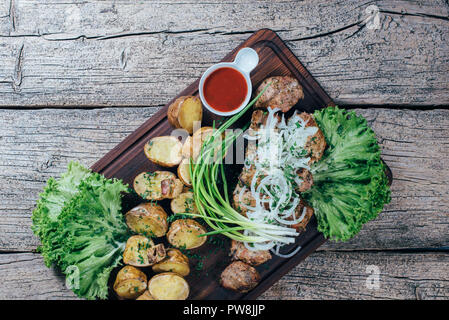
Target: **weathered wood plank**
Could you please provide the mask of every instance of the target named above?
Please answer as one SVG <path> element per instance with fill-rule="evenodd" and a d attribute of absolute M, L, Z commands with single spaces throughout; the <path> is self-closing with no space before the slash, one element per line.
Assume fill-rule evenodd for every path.
<path fill-rule="evenodd" d="M 382 156 L 393 172 L 394 179 L 392 187 L 392 201 L 375 221 L 369 222 L 354 239 L 343 244 L 339 243 L 327 243 L 324 248 L 334 248 L 357 249 L 366 246 L 372 249 L 407 248 L 449 246 L 449 238 L 447 234 L 449 223 L 449 201 L 447 197 L 449 190 L 447 185 L 449 174 L 449 110 L 422 111 L 379 109 L 367 109 L 357 111 L 366 117 L 378 137 L 382 150 Z"/>
<path fill-rule="evenodd" d="M 164 1 L 63 1 L 11 0 L 0 7 L 0 106 L 90 106 L 94 105 L 141 106 L 165 104 L 183 88 L 201 75 L 206 68 L 217 61 L 255 30 L 268 27 L 277 31 L 338 104 L 363 104 L 440 105 L 449 104 L 449 7 L 445 1 L 357 1 L 279 1 L 267 2 L 238 0 L 224 3 L 218 0 L 192 2 Z M 363 24 L 368 6 L 374 4 L 380 8 L 381 29 L 371 31 Z"/>
<path fill-rule="evenodd" d="M 415 299 L 449 299 L 449 277 L 447 271 L 449 267 L 449 255 L 444 253 L 409 254 L 405 253 L 390 253 L 384 252 L 372 253 L 353 252 L 349 253 L 325 252 L 318 252 L 313 254 L 295 268 L 261 296 L 261 299 L 278 299 L 282 300 L 293 299 Z M 373 286 L 367 287 L 367 279 L 376 267 L 380 273 L 379 277 L 378 288 Z"/>
<path fill-rule="evenodd" d="M 449 266 L 449 255 L 444 253 L 409 254 L 403 253 L 377 253 L 355 252 L 348 253 L 326 252 L 316 252 L 309 257 L 262 295 L 260 299 L 416 299 L 447 299 L 449 295 L 449 278 L 446 271 Z M 0 254 L 0 299 L 71 299 L 75 298 L 74 294 L 66 288 L 64 279 L 58 271 L 46 268 L 39 254 L 33 253 Z M 367 277 L 371 274 L 366 271 L 368 266 L 377 266 L 380 272 L 379 288 L 366 288 Z"/>
<path fill-rule="evenodd" d="M 0 251 L 33 251 L 39 243 L 30 230 L 30 216 L 39 193 L 50 176 L 57 176 L 63 171 L 70 160 L 78 160 L 87 166 L 91 165 L 130 133 L 155 112 L 157 108 L 104 108 L 106 109 L 83 110 L 46 109 L 40 110 L 0 110 L 0 183 L 2 187 L 0 194 Z M 392 201 L 375 221 L 369 222 L 353 240 L 346 243 L 327 243 L 321 250 L 399 249 L 404 248 L 424 248 L 449 246 L 448 221 L 448 199 L 449 187 L 446 180 L 449 175 L 449 110 L 434 110 L 430 111 L 379 109 L 360 109 L 356 111 L 366 117 L 376 132 L 383 150 L 383 157 L 393 171 Z"/>
<path fill-rule="evenodd" d="M 32 300 L 43 299 L 41 300 L 58 299 L 75 299 L 76 295 L 65 286 L 65 277 L 57 270 L 46 268 L 40 255 L 31 253 L 20 253 L 18 254 L 0 254 L 0 276 L 1 280 L 0 289 L 0 300 L 9 299 Z"/>

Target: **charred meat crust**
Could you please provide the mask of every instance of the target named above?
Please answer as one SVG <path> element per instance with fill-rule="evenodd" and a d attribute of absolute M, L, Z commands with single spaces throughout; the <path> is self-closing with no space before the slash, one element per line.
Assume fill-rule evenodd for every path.
<path fill-rule="evenodd" d="M 254 132 L 256 132 L 260 129 L 262 125 L 265 126 L 268 118 L 268 111 L 259 109 L 253 111 L 250 123 L 250 135 Z M 281 116 L 277 113 L 275 113 L 275 117 L 280 121 L 281 120 Z"/>
<path fill-rule="evenodd" d="M 230 263 L 222 273 L 220 279 L 220 283 L 224 288 L 244 293 L 249 291 L 256 287 L 260 280 L 260 275 L 256 269 L 248 264 L 241 261 L 237 261 Z"/>
<path fill-rule="evenodd" d="M 305 201 L 302 198 L 298 206 L 296 207 L 295 212 L 295 218 L 299 218 L 303 213 L 305 207 L 306 208 L 305 215 L 302 221 L 296 224 L 290 226 L 295 229 L 297 230 L 295 231 L 301 232 L 305 231 L 306 228 L 312 217 L 314 213 L 314 209 L 308 205 Z M 286 220 L 290 220 L 292 219 L 288 219 Z"/>
<path fill-rule="evenodd" d="M 230 252 L 233 261 L 239 260 L 253 266 L 257 266 L 266 262 L 272 258 L 271 253 L 267 250 L 258 250 L 256 251 L 248 250 L 243 243 L 235 240 L 232 240 Z"/>
<path fill-rule="evenodd" d="M 304 168 L 301 168 L 296 171 L 296 172 L 300 179 L 301 177 L 302 181 L 300 185 L 296 187 L 296 191 L 299 192 L 304 192 L 308 190 L 312 187 L 313 183 L 313 178 L 312 173 L 308 170 Z"/>
<path fill-rule="evenodd" d="M 255 93 L 257 95 L 265 88 L 267 84 L 271 82 L 271 85 L 266 90 L 255 104 L 255 108 L 278 108 L 284 113 L 290 110 L 299 100 L 304 98 L 303 90 L 297 79 L 290 76 L 274 76 L 266 79 L 260 84 Z"/>
<path fill-rule="evenodd" d="M 310 158 L 309 165 L 313 164 L 321 159 L 324 153 L 325 149 L 327 145 L 324 135 L 318 126 L 312 114 L 306 113 L 304 112 L 298 115 L 306 122 L 306 127 L 317 127 L 318 129 L 316 133 L 308 138 L 306 143 L 305 148 L 309 153 Z"/>
<path fill-rule="evenodd" d="M 246 209 L 245 205 L 253 207 L 257 204 L 256 203 L 255 199 L 252 197 L 251 192 L 249 189 L 243 192 L 242 197 L 242 201 L 238 200 L 240 199 L 240 193 L 243 187 L 242 183 L 238 183 L 234 191 L 233 196 L 233 205 L 234 209 L 244 216 L 246 216 L 247 209 Z"/>

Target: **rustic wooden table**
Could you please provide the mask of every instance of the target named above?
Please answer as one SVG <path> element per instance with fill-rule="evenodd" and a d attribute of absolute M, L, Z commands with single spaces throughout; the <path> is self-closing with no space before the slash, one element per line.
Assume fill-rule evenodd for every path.
<path fill-rule="evenodd" d="M 58 0 L 0 0 L 0 168 L 0 299 L 74 299 L 58 272 L 46 268 L 36 250 L 39 243 L 30 230 L 30 216 L 39 193 L 49 177 L 61 174 L 70 159 L 76 159 L 89 167 L 180 91 L 257 29 L 268 28 L 275 30 L 340 106 L 354 108 L 368 119 L 378 136 L 385 160 L 393 171 L 392 200 L 378 219 L 367 224 L 357 237 L 346 243 L 327 243 L 282 279 L 260 298 L 267 299 L 448 299 L 449 295 L 449 107 L 449 3 L 445 1 L 315 1 L 273 1 L 237 0 L 227 4 L 217 0 L 182 2 L 173 0 L 153 1 L 104 0 L 100 1 Z M 371 28 L 364 22 L 368 5 L 378 6 L 380 20 L 379 29 Z M 366 286 L 370 270 L 379 270 L 378 287 Z"/>

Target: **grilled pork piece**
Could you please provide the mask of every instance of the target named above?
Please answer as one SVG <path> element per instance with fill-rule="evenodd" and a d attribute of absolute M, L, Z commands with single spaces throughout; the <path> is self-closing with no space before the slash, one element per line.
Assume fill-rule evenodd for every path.
<path fill-rule="evenodd" d="M 228 265 L 225 270 L 221 273 L 220 283 L 224 288 L 244 293 L 249 291 L 255 287 L 256 287 L 260 280 L 260 276 L 255 268 L 241 261 L 236 261 Z"/>
<path fill-rule="evenodd" d="M 250 134 L 254 132 L 257 132 L 261 127 L 263 124 L 265 127 L 268 117 L 268 111 L 259 109 L 254 111 L 253 112 L 250 124 Z M 275 116 L 278 119 L 278 123 L 281 119 L 280 114 L 276 113 Z"/>
<path fill-rule="evenodd" d="M 249 189 L 245 190 L 242 194 L 241 201 L 240 198 L 240 194 L 243 187 L 243 185 L 239 182 L 234 190 L 233 195 L 233 205 L 234 209 L 244 216 L 246 216 L 246 212 L 248 211 L 245 205 L 248 206 L 254 207 L 256 205 L 256 201 L 252 195 L 250 190 Z"/>
<path fill-rule="evenodd" d="M 256 251 L 248 250 L 243 243 L 235 240 L 232 240 L 231 248 L 230 253 L 232 260 L 239 260 L 253 266 L 257 266 L 264 263 L 272 258 L 271 253 L 267 250 L 258 250 Z"/>
<path fill-rule="evenodd" d="M 301 232 L 305 231 L 307 225 L 310 221 L 314 213 L 314 209 L 307 204 L 302 198 L 298 206 L 296 207 L 295 212 L 295 217 L 296 219 L 300 217 L 303 213 L 304 217 L 302 221 L 296 224 L 292 225 L 291 226 L 291 227 L 296 229 L 296 231 Z M 291 220 L 291 218 L 287 218 L 287 220 Z"/>
<path fill-rule="evenodd" d="M 296 191 L 299 192 L 304 192 L 308 190 L 312 187 L 313 183 L 313 178 L 312 173 L 308 170 L 304 168 L 301 168 L 296 171 L 297 175 L 302 179 L 302 183 L 298 186 L 296 187 Z"/>
<path fill-rule="evenodd" d="M 255 105 L 255 108 L 278 108 L 284 113 L 290 110 L 299 100 L 304 98 L 303 90 L 297 79 L 290 76 L 273 76 L 275 77 L 270 77 L 264 80 L 256 90 L 256 95 L 258 95 L 264 88 L 267 84 L 271 82 L 271 84 L 258 100 Z"/>
<path fill-rule="evenodd" d="M 324 135 L 319 128 L 312 114 L 306 113 L 304 112 L 298 115 L 306 122 L 306 127 L 318 127 L 318 129 L 316 133 L 308 138 L 306 143 L 305 148 L 309 153 L 310 158 L 309 165 L 313 164 L 315 162 L 319 161 L 322 157 L 324 153 L 325 149 L 327 145 Z"/>

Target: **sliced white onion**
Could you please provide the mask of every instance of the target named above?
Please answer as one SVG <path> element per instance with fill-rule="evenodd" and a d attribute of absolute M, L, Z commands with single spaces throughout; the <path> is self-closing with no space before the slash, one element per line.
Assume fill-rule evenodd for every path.
<path fill-rule="evenodd" d="M 295 255 L 300 251 L 302 247 L 300 246 L 299 246 L 293 251 L 287 254 L 281 254 L 279 251 L 281 246 L 278 245 L 275 250 L 271 249 L 272 252 L 278 256 L 284 258 L 289 258 Z"/>
<path fill-rule="evenodd" d="M 300 222 L 304 219 L 306 212 L 305 206 L 300 217 L 296 218 L 296 209 L 300 202 L 300 195 L 295 192 L 291 181 L 287 179 L 285 171 L 288 167 L 294 172 L 302 168 L 310 170 L 308 164 L 310 157 L 302 156 L 307 139 L 318 131 L 318 127 L 306 127 L 306 123 L 296 112 L 287 122 L 283 114 L 280 119 L 275 115 L 279 108 L 268 108 L 268 114 L 265 126 L 261 124 L 260 129 L 249 135 L 245 133 L 244 137 L 251 141 L 258 140 L 258 147 L 255 155 L 251 157 L 251 161 L 254 166 L 255 172 L 249 188 L 243 187 L 239 195 L 239 199 L 243 207 L 247 209 L 247 217 L 253 221 L 272 224 L 281 228 L 270 230 L 245 230 L 245 234 L 264 238 L 268 241 L 249 244 L 245 242 L 245 247 L 250 250 L 270 250 L 276 255 L 287 258 L 297 253 L 301 248 L 299 247 L 289 254 L 280 254 L 280 249 L 287 244 L 294 243 L 294 237 L 299 234 L 291 226 Z M 243 194 L 248 189 L 256 202 L 256 206 L 248 206 L 242 200 Z M 302 181 L 296 174 L 292 181 L 299 185 Z M 264 205 L 270 206 L 268 211 Z"/>

